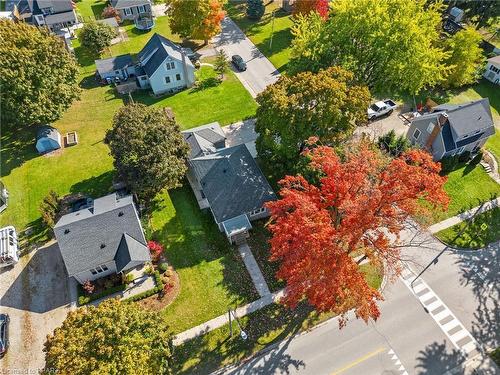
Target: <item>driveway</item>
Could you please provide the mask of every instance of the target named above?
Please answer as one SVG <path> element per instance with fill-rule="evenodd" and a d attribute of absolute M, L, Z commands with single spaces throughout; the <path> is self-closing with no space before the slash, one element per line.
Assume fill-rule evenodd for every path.
<path fill-rule="evenodd" d="M 248 119 L 246 120 L 240 121 L 224 127 L 223 128 L 226 138 L 226 147 L 232 147 L 241 144 L 245 144 L 253 157 L 255 158 L 257 157 L 257 153 L 255 145 L 255 141 L 257 138 L 257 134 L 255 131 L 255 119 Z"/>
<path fill-rule="evenodd" d="M 254 98 L 269 85 L 273 83 L 278 79 L 280 75 L 278 71 L 272 64 L 257 48 L 245 35 L 233 21 L 227 16 L 222 22 L 222 32 L 213 38 L 213 43 L 216 49 L 223 49 L 229 57 L 236 54 L 241 56 L 247 63 L 247 70 L 243 72 L 235 72 L 237 76 L 245 87 Z"/>
<path fill-rule="evenodd" d="M 385 134 L 394 129 L 397 135 L 405 135 L 409 127 L 409 124 L 404 122 L 404 120 L 400 115 L 409 111 L 409 107 L 405 105 L 399 107 L 389 116 L 385 116 L 370 122 L 365 126 L 358 127 L 355 131 L 355 135 L 359 135 L 364 134 L 368 136 L 371 140 L 377 140 L 380 136 Z"/>
<path fill-rule="evenodd" d="M 4 358 L 0 360 L 0 373 L 39 373 L 35 371 L 44 367 L 44 355 L 42 351 L 46 336 L 62 323 L 70 309 L 71 301 L 75 299 L 75 293 L 70 293 L 69 280 L 66 273 L 57 243 L 53 243 L 33 251 L 21 257 L 21 261 L 12 268 L 6 269 L 0 269 L 0 312 L 10 314 L 10 347 Z"/>

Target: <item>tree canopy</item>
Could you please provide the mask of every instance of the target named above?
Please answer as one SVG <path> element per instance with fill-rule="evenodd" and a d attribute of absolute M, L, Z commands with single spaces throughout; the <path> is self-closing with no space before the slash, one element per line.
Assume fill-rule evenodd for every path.
<path fill-rule="evenodd" d="M 428 213 L 426 206 L 421 204 L 421 200 L 426 200 L 431 207 L 448 205 L 448 198 L 442 187 L 447 178 L 439 176 L 440 164 L 433 162 L 431 154 L 421 150 L 411 150 L 394 159 L 386 158 L 371 145 L 363 142 L 358 146 L 347 150 L 341 159 L 331 147 L 321 146 L 306 151 L 306 156 L 310 158 L 310 167 L 321 176 L 315 184 L 300 176 L 286 176 L 281 182 L 280 199 L 266 204 L 271 213 L 270 231 L 271 259 L 279 261 L 278 278 L 286 281 L 286 294 L 283 302 L 293 307 L 304 298 L 320 312 L 329 311 L 344 315 L 341 324 L 345 323 L 345 313 L 353 307 L 357 317 L 365 320 L 378 318 L 380 314 L 376 301 L 383 298 L 378 291 L 369 286 L 354 256 L 364 254 L 373 266 L 385 265 L 385 272 L 396 275 L 399 271 L 400 250 L 390 237 L 398 237 L 410 215 Z"/>
<path fill-rule="evenodd" d="M 294 4 L 293 10 L 293 14 L 295 15 L 299 14 L 303 15 L 307 15 L 312 12 L 316 12 L 324 19 L 328 18 L 329 4 L 329 0 L 297 0 Z"/>
<path fill-rule="evenodd" d="M 0 84 L 1 120 L 2 124 L 27 125 L 47 124 L 57 120 L 69 108 L 73 101 L 79 97 L 78 76 L 78 67 L 73 57 L 66 49 L 64 43 L 59 37 L 52 35 L 46 30 L 32 26 L 22 22 L 17 23 L 4 19 L 0 23 Z"/>
<path fill-rule="evenodd" d="M 223 8 L 225 0 L 193 0 L 189 1 L 181 0 L 166 0 L 168 7 L 167 13 L 170 17 L 170 27 L 173 33 L 177 34 L 184 38 L 190 38 L 203 40 L 206 42 L 221 31 L 221 22 L 225 15 Z"/>
<path fill-rule="evenodd" d="M 446 63 L 451 67 L 445 83 L 449 87 L 458 87 L 476 82 L 480 78 L 485 62 L 483 51 L 480 47 L 482 36 L 474 29 L 469 27 L 458 32 L 446 39 L 445 44 L 446 48 L 451 54 Z"/>
<path fill-rule="evenodd" d="M 79 38 L 83 46 L 92 51 L 101 52 L 105 48 L 111 46 L 111 40 L 117 36 L 117 33 L 114 28 L 109 25 L 104 23 L 94 22 L 86 22 L 81 30 L 79 34 Z"/>
<path fill-rule="evenodd" d="M 352 73 L 338 67 L 332 67 L 317 73 L 305 72 L 292 76 L 283 76 L 275 83 L 267 87 L 257 98 L 259 105 L 257 112 L 256 130 L 259 134 L 256 145 L 259 156 L 263 163 L 275 169 L 283 168 L 283 172 L 294 171 L 301 153 L 305 146 L 305 141 L 311 136 L 317 136 L 323 143 L 330 144 L 348 138 L 352 133 L 356 122 L 364 120 L 366 116 L 366 109 L 369 105 L 370 95 L 368 89 L 364 86 L 357 84 Z"/>
<path fill-rule="evenodd" d="M 424 88 L 433 86 L 444 79 L 449 69 L 444 62 L 449 54 L 442 49 L 440 42 L 441 12 L 443 8 L 440 2 L 426 5 L 426 0 L 336 0 L 330 3 L 330 14 L 328 20 L 319 27 L 319 32 L 311 33 L 303 21 L 292 28 L 297 40 L 293 42 L 292 52 L 293 56 L 290 66 L 291 72 L 310 70 L 315 71 L 330 66 L 339 65 L 353 72 L 358 79 L 377 91 L 385 91 L 390 90 L 417 93 Z M 317 28 L 319 24 L 312 18 L 313 26 Z"/>
<path fill-rule="evenodd" d="M 160 108 L 149 107 L 142 104 L 130 104 L 121 108 L 116 114 L 113 121 L 113 127 L 106 133 L 106 142 L 110 148 L 111 154 L 114 158 L 114 165 L 118 172 L 125 182 L 139 198 L 147 202 L 151 201 L 161 190 L 177 187 L 184 176 L 187 169 L 185 162 L 187 158 L 189 148 L 182 135 L 179 127 L 173 118 L 169 116 Z"/>
<path fill-rule="evenodd" d="M 221 77 L 222 78 L 224 77 L 224 73 L 229 69 L 229 64 L 228 57 L 226 53 L 223 49 L 220 49 L 217 53 L 216 58 L 214 64 L 214 69 Z"/>
<path fill-rule="evenodd" d="M 44 349 L 46 364 L 46 368 L 59 374 L 81 375 L 86 374 L 163 374 L 168 373 L 168 362 L 171 356 L 169 345 L 170 336 L 165 321 L 156 313 L 145 310 L 133 303 L 121 302 L 115 299 L 110 299 L 101 303 L 98 307 L 90 306 L 69 313 L 61 327 L 56 328 L 53 334 L 47 338 Z"/>
<path fill-rule="evenodd" d="M 248 18 L 254 20 L 260 20 L 264 14 L 265 12 L 265 7 L 263 1 L 264 0 L 247 0 L 247 9 L 246 13 Z"/>

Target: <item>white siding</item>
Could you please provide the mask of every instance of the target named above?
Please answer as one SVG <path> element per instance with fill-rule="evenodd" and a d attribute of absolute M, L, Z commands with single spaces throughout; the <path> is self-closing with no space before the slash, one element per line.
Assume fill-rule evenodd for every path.
<path fill-rule="evenodd" d="M 166 60 L 160 65 L 156 71 L 150 78 L 150 84 L 152 89 L 155 94 L 160 94 L 165 93 L 171 90 L 180 89 L 186 87 L 190 87 L 194 82 L 194 67 L 187 65 L 185 70 L 182 61 L 176 60 Z M 175 62 L 175 69 L 167 69 L 167 62 Z M 166 83 L 166 76 L 170 77 L 170 83 Z M 176 74 L 180 74 L 181 80 L 176 79 Z"/>
<path fill-rule="evenodd" d="M 483 74 L 484 77 L 490 81 L 497 84 L 500 84 L 500 65 L 496 64 L 492 62 L 488 62 L 486 68 L 485 72 Z M 497 69 L 496 73 L 492 68 L 492 67 Z"/>

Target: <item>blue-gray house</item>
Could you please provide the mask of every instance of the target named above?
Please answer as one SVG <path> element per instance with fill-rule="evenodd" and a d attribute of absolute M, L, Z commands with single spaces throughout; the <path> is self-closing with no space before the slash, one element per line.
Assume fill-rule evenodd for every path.
<path fill-rule="evenodd" d="M 42 154 L 61 148 L 61 136 L 57 129 L 47 125 L 39 128 L 37 132 L 36 141 L 36 148 L 39 153 Z"/>

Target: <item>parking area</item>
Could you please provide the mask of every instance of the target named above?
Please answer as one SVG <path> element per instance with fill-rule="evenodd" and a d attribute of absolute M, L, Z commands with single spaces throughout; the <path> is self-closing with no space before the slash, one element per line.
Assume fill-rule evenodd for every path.
<path fill-rule="evenodd" d="M 74 284 L 70 284 L 70 280 L 67 276 L 57 244 L 54 242 L 22 256 L 19 262 L 14 267 L 0 269 L 0 312 L 9 314 L 10 320 L 9 328 L 10 344 L 7 354 L 0 361 L 0 373 L 37 373 L 36 371 L 44 366 L 44 360 L 43 345 L 48 334 L 61 324 L 71 307 L 71 302 L 76 300 L 76 289 Z"/>
<path fill-rule="evenodd" d="M 409 106 L 404 105 L 396 108 L 392 114 L 388 116 L 384 116 L 370 122 L 365 126 L 361 126 L 355 129 L 355 134 L 358 135 L 364 134 L 373 140 L 377 140 L 381 136 L 387 133 L 393 129 L 397 135 L 405 135 L 410 125 L 403 119 L 402 115 L 410 110 Z"/>

